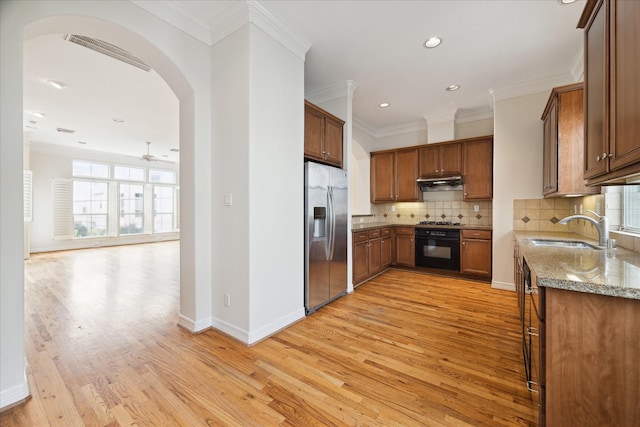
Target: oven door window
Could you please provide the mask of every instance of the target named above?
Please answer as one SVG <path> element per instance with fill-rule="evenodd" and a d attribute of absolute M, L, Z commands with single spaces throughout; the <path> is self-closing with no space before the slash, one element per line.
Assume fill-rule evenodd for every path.
<path fill-rule="evenodd" d="M 436 239 L 428 239 L 426 243 L 422 245 L 424 257 L 444 259 L 451 260 L 452 254 L 451 247 L 445 246 L 438 246 Z M 442 242 L 439 243 L 442 245 Z"/>

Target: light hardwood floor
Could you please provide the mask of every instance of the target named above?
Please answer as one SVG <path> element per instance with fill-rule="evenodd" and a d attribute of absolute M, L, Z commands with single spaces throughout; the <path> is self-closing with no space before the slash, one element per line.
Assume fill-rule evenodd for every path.
<path fill-rule="evenodd" d="M 494 426 L 537 425 L 536 406 L 525 387 L 515 293 L 491 289 L 488 284 L 392 270 L 374 279 L 294 325 L 250 348 L 214 330 L 194 336 L 176 326 L 179 300 L 178 242 L 121 247 L 39 254 L 26 262 L 26 350 L 31 399 L 0 414 L 0 426 L 271 426 Z"/>

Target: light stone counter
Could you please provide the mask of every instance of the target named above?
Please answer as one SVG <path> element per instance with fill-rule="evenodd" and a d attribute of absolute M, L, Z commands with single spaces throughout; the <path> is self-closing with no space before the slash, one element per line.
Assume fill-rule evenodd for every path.
<path fill-rule="evenodd" d="M 533 238 L 546 239 L 583 241 L 597 246 L 597 241 L 575 233 L 537 232 L 514 231 L 520 250 L 530 268 L 537 279 L 537 286 L 549 287 L 596 294 L 635 299 L 640 299 L 640 253 L 621 248 L 613 249 L 585 249 L 537 246 L 528 241 Z"/>

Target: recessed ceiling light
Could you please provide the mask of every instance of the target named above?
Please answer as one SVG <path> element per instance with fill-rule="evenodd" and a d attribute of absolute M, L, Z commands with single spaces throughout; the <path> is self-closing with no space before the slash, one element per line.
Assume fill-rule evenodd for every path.
<path fill-rule="evenodd" d="M 446 88 L 447 91 L 455 91 L 459 89 L 461 87 L 458 85 L 451 85 Z"/>
<path fill-rule="evenodd" d="M 124 121 L 125 120 L 121 118 L 117 118 L 118 117 L 111 119 L 115 122 L 119 123 L 123 123 Z"/>
<path fill-rule="evenodd" d="M 47 83 L 57 89 L 61 89 L 60 90 L 65 88 L 68 86 L 64 83 L 59 81 L 52 80 L 48 80 L 48 82 Z"/>
<path fill-rule="evenodd" d="M 88 142 L 82 141 L 78 141 L 78 144 L 86 145 L 87 143 Z"/>
<path fill-rule="evenodd" d="M 46 114 L 43 114 L 45 113 L 34 111 L 36 112 L 30 112 L 30 114 L 37 117 L 42 118 L 46 116 Z"/>
<path fill-rule="evenodd" d="M 39 129 L 35 126 L 29 125 L 27 125 L 24 127 L 31 129 Z"/>
<path fill-rule="evenodd" d="M 28 123 L 33 124 L 37 124 L 37 121 L 33 120 L 29 120 Z"/>
<path fill-rule="evenodd" d="M 570 4 L 575 2 L 577 0 L 558 0 L 558 1 L 561 5 L 565 5 Z"/>
<path fill-rule="evenodd" d="M 173 152 L 178 152 L 181 151 L 177 148 L 171 148 L 170 151 Z"/>
<path fill-rule="evenodd" d="M 386 108 L 390 106 L 390 103 L 386 102 L 382 102 L 384 103 L 380 103 L 379 106 L 381 108 Z"/>
<path fill-rule="evenodd" d="M 442 41 L 440 37 L 435 36 L 430 38 L 424 43 L 424 46 L 427 48 L 434 48 L 440 45 Z"/>
<path fill-rule="evenodd" d="M 75 133 L 75 130 L 64 128 L 58 128 L 56 129 L 58 132 L 70 134 Z"/>

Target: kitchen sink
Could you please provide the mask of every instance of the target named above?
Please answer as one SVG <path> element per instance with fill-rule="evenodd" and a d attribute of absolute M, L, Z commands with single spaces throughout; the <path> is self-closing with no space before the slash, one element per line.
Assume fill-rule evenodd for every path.
<path fill-rule="evenodd" d="M 585 242 L 579 241 L 558 240 L 544 239 L 528 239 L 532 244 L 536 246 L 555 247 L 567 248 L 582 249 L 602 249 L 599 247 Z"/>

